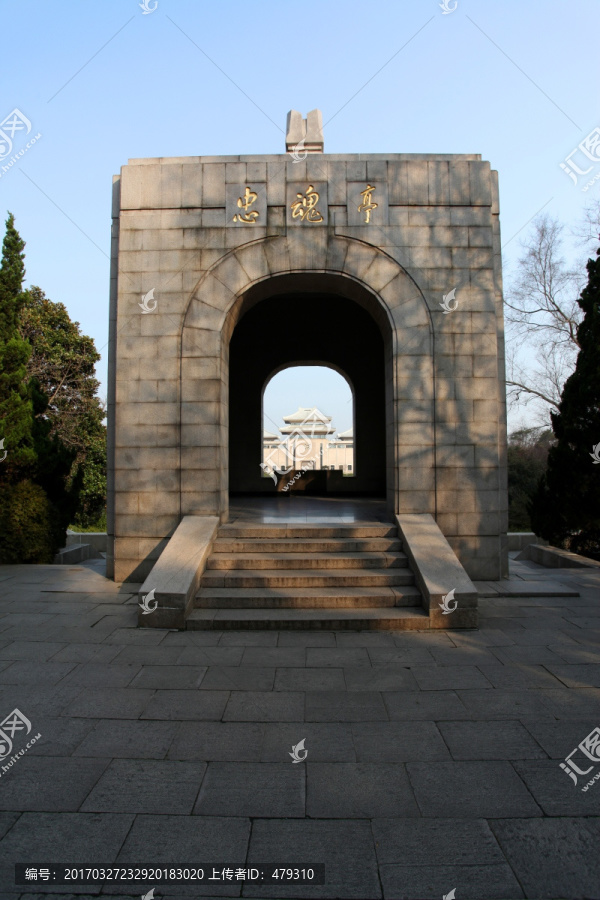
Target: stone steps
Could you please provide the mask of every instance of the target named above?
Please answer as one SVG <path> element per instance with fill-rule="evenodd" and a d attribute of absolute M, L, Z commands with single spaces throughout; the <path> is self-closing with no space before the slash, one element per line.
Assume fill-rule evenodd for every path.
<path fill-rule="evenodd" d="M 235 538 L 241 538 L 245 540 L 254 538 L 295 539 L 304 539 L 321 540 L 325 538 L 341 538 L 345 539 L 362 538 L 391 538 L 398 540 L 397 527 L 391 524 L 371 523 L 358 523 L 334 525 L 294 524 L 284 523 L 276 525 L 228 524 L 220 527 L 217 540 Z"/>
<path fill-rule="evenodd" d="M 388 629 L 401 630 L 429 630 L 429 617 L 422 608 L 383 608 L 321 609 L 279 609 L 265 608 L 243 609 L 218 609 L 196 608 L 187 619 L 187 628 L 191 630 L 251 630 L 279 629 L 364 630 Z"/>
<path fill-rule="evenodd" d="M 363 569 L 404 568 L 408 566 L 407 557 L 402 553 L 348 552 L 329 553 L 312 551 L 310 555 L 301 556 L 297 553 L 263 552 L 215 552 L 213 547 L 213 553 L 207 561 L 207 570 L 286 569 L 302 570 L 315 569 Z"/>
<path fill-rule="evenodd" d="M 218 538 L 213 545 L 212 554 L 233 553 L 241 554 L 258 552 L 269 553 L 302 553 L 311 554 L 315 552 L 332 553 L 341 552 L 382 552 L 399 553 L 402 549 L 401 541 L 396 538 L 378 537 L 380 538 L 329 538 L 315 539 L 289 538 L 268 538 L 230 539 Z"/>
<path fill-rule="evenodd" d="M 307 628 L 324 629 L 428 629 L 429 617 L 422 607 L 422 600 L 395 526 L 369 522 L 316 525 L 283 523 L 274 525 L 228 524 L 220 527 L 202 576 L 193 611 L 187 619 L 189 629 Z"/>
<path fill-rule="evenodd" d="M 351 586 L 321 587 L 283 587 L 257 588 L 224 587 L 204 588 L 201 592 L 201 600 L 202 608 L 288 608 L 292 609 L 305 608 L 329 608 L 384 607 L 388 608 L 421 606 L 421 596 L 417 586 L 410 584 L 405 586 L 391 587 Z"/>
<path fill-rule="evenodd" d="M 237 587 L 241 588 L 252 587 L 267 589 L 277 587 L 291 587 L 348 586 L 386 586 L 414 584 L 412 572 L 408 569 L 399 568 L 380 570 L 375 569 L 283 570 L 270 569 L 257 571 L 245 570 L 205 571 L 200 584 L 200 593 L 203 588 L 224 587 Z"/>

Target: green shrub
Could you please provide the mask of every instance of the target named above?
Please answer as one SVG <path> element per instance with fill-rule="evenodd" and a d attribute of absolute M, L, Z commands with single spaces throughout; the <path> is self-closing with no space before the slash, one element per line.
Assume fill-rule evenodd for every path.
<path fill-rule="evenodd" d="M 52 563 L 56 552 L 60 549 L 62 531 L 56 511 L 42 488 L 28 479 L 17 483 L 0 486 L 0 562 L 4 564 L 19 564 L 30 563 L 45 564 Z"/>

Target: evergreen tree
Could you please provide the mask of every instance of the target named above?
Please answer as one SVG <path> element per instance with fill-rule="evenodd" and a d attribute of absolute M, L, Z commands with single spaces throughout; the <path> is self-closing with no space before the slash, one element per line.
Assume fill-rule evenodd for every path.
<path fill-rule="evenodd" d="M 25 273 L 24 262 L 24 244 L 14 225 L 14 217 L 9 212 L 0 268 L 0 436 L 6 456 L 0 463 L 0 563 L 51 563 L 56 553 L 65 542 L 66 530 L 77 507 L 77 494 L 83 477 L 71 477 L 71 470 L 78 451 L 65 445 L 53 430 L 49 414 L 49 399 L 39 378 L 31 373 L 32 345 L 21 331 L 23 316 L 31 294 L 22 290 Z"/>
<path fill-rule="evenodd" d="M 14 482 L 33 468 L 36 458 L 33 443 L 33 405 L 28 388 L 27 365 L 31 351 L 28 343 L 20 336 L 18 325 L 25 298 L 22 287 L 25 274 L 23 249 L 25 245 L 14 226 L 14 217 L 10 212 L 7 220 L 0 267 L 0 439 L 7 457 L 0 465 L 0 484 Z"/>
<path fill-rule="evenodd" d="M 600 559 L 600 464 L 594 463 L 594 453 L 600 457 L 600 248 L 594 260 L 590 259 L 587 264 L 588 282 L 578 301 L 584 315 L 577 333 L 580 348 L 575 370 L 564 385 L 558 412 L 552 415 L 552 427 L 557 440 L 549 452 L 547 474 L 541 481 L 532 505 L 532 525 L 537 534 L 560 546 Z"/>
<path fill-rule="evenodd" d="M 554 439 L 552 430 L 533 427 L 520 429 L 509 435 L 507 456 L 508 466 L 509 527 L 510 532 L 531 531 L 531 522 L 528 509 L 536 492 L 539 481 L 546 470 L 548 453 L 549 448 Z"/>
<path fill-rule="evenodd" d="M 95 377 L 95 365 L 100 358 L 92 339 L 82 333 L 78 322 L 72 321 L 64 304 L 49 300 L 39 287 L 32 286 L 27 292 L 20 323 L 21 334 L 31 345 L 31 354 L 27 368 L 35 386 L 48 401 L 36 409 L 36 426 L 42 429 L 46 439 L 55 440 L 55 452 L 51 455 L 57 464 L 66 465 L 66 456 L 59 457 L 59 445 L 70 452 L 71 463 L 69 471 L 63 476 L 56 473 L 42 483 L 52 499 L 52 483 L 60 476 L 69 496 L 71 513 L 70 523 L 89 528 L 103 516 L 106 500 L 106 430 L 103 422 L 105 415 L 103 405 L 97 394 L 99 383 Z M 47 457 L 51 450 L 47 446 L 43 455 Z"/>

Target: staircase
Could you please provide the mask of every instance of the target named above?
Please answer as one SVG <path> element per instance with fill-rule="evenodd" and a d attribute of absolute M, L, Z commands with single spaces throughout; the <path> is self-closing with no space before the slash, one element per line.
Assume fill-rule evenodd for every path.
<path fill-rule="evenodd" d="M 193 611 L 187 620 L 187 629 L 376 629 L 423 630 L 429 628 L 429 616 L 422 608 L 421 599 L 395 526 L 376 523 L 361 523 L 326 525 L 255 525 L 250 522 L 221 525 L 206 565 Z"/>

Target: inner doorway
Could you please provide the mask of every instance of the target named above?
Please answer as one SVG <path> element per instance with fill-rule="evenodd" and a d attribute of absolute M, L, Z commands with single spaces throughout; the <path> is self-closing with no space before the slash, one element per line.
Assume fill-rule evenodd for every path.
<path fill-rule="evenodd" d="M 355 478 L 356 464 L 354 449 L 354 414 L 353 391 L 347 379 L 332 367 L 315 365 L 288 366 L 272 375 L 264 386 L 262 406 L 263 436 L 262 464 L 263 478 L 270 478 L 282 493 L 320 493 L 319 485 L 329 481 Z"/>
<path fill-rule="evenodd" d="M 349 494 L 361 496 L 384 497 L 386 490 L 386 407 L 386 358 L 384 338 L 378 325 L 367 309 L 350 298 L 317 291 L 288 291 L 265 297 L 253 296 L 253 289 L 246 296 L 229 345 L 229 487 L 231 496 L 262 495 L 278 491 L 274 481 L 263 475 L 264 429 L 262 421 L 263 390 L 274 374 L 292 366 L 323 365 L 342 373 L 352 387 L 354 399 L 353 432 L 353 453 L 357 461 L 350 477 L 338 474 L 321 479 L 317 491 L 329 496 Z M 299 286 L 302 280 L 299 275 L 295 280 Z"/>

